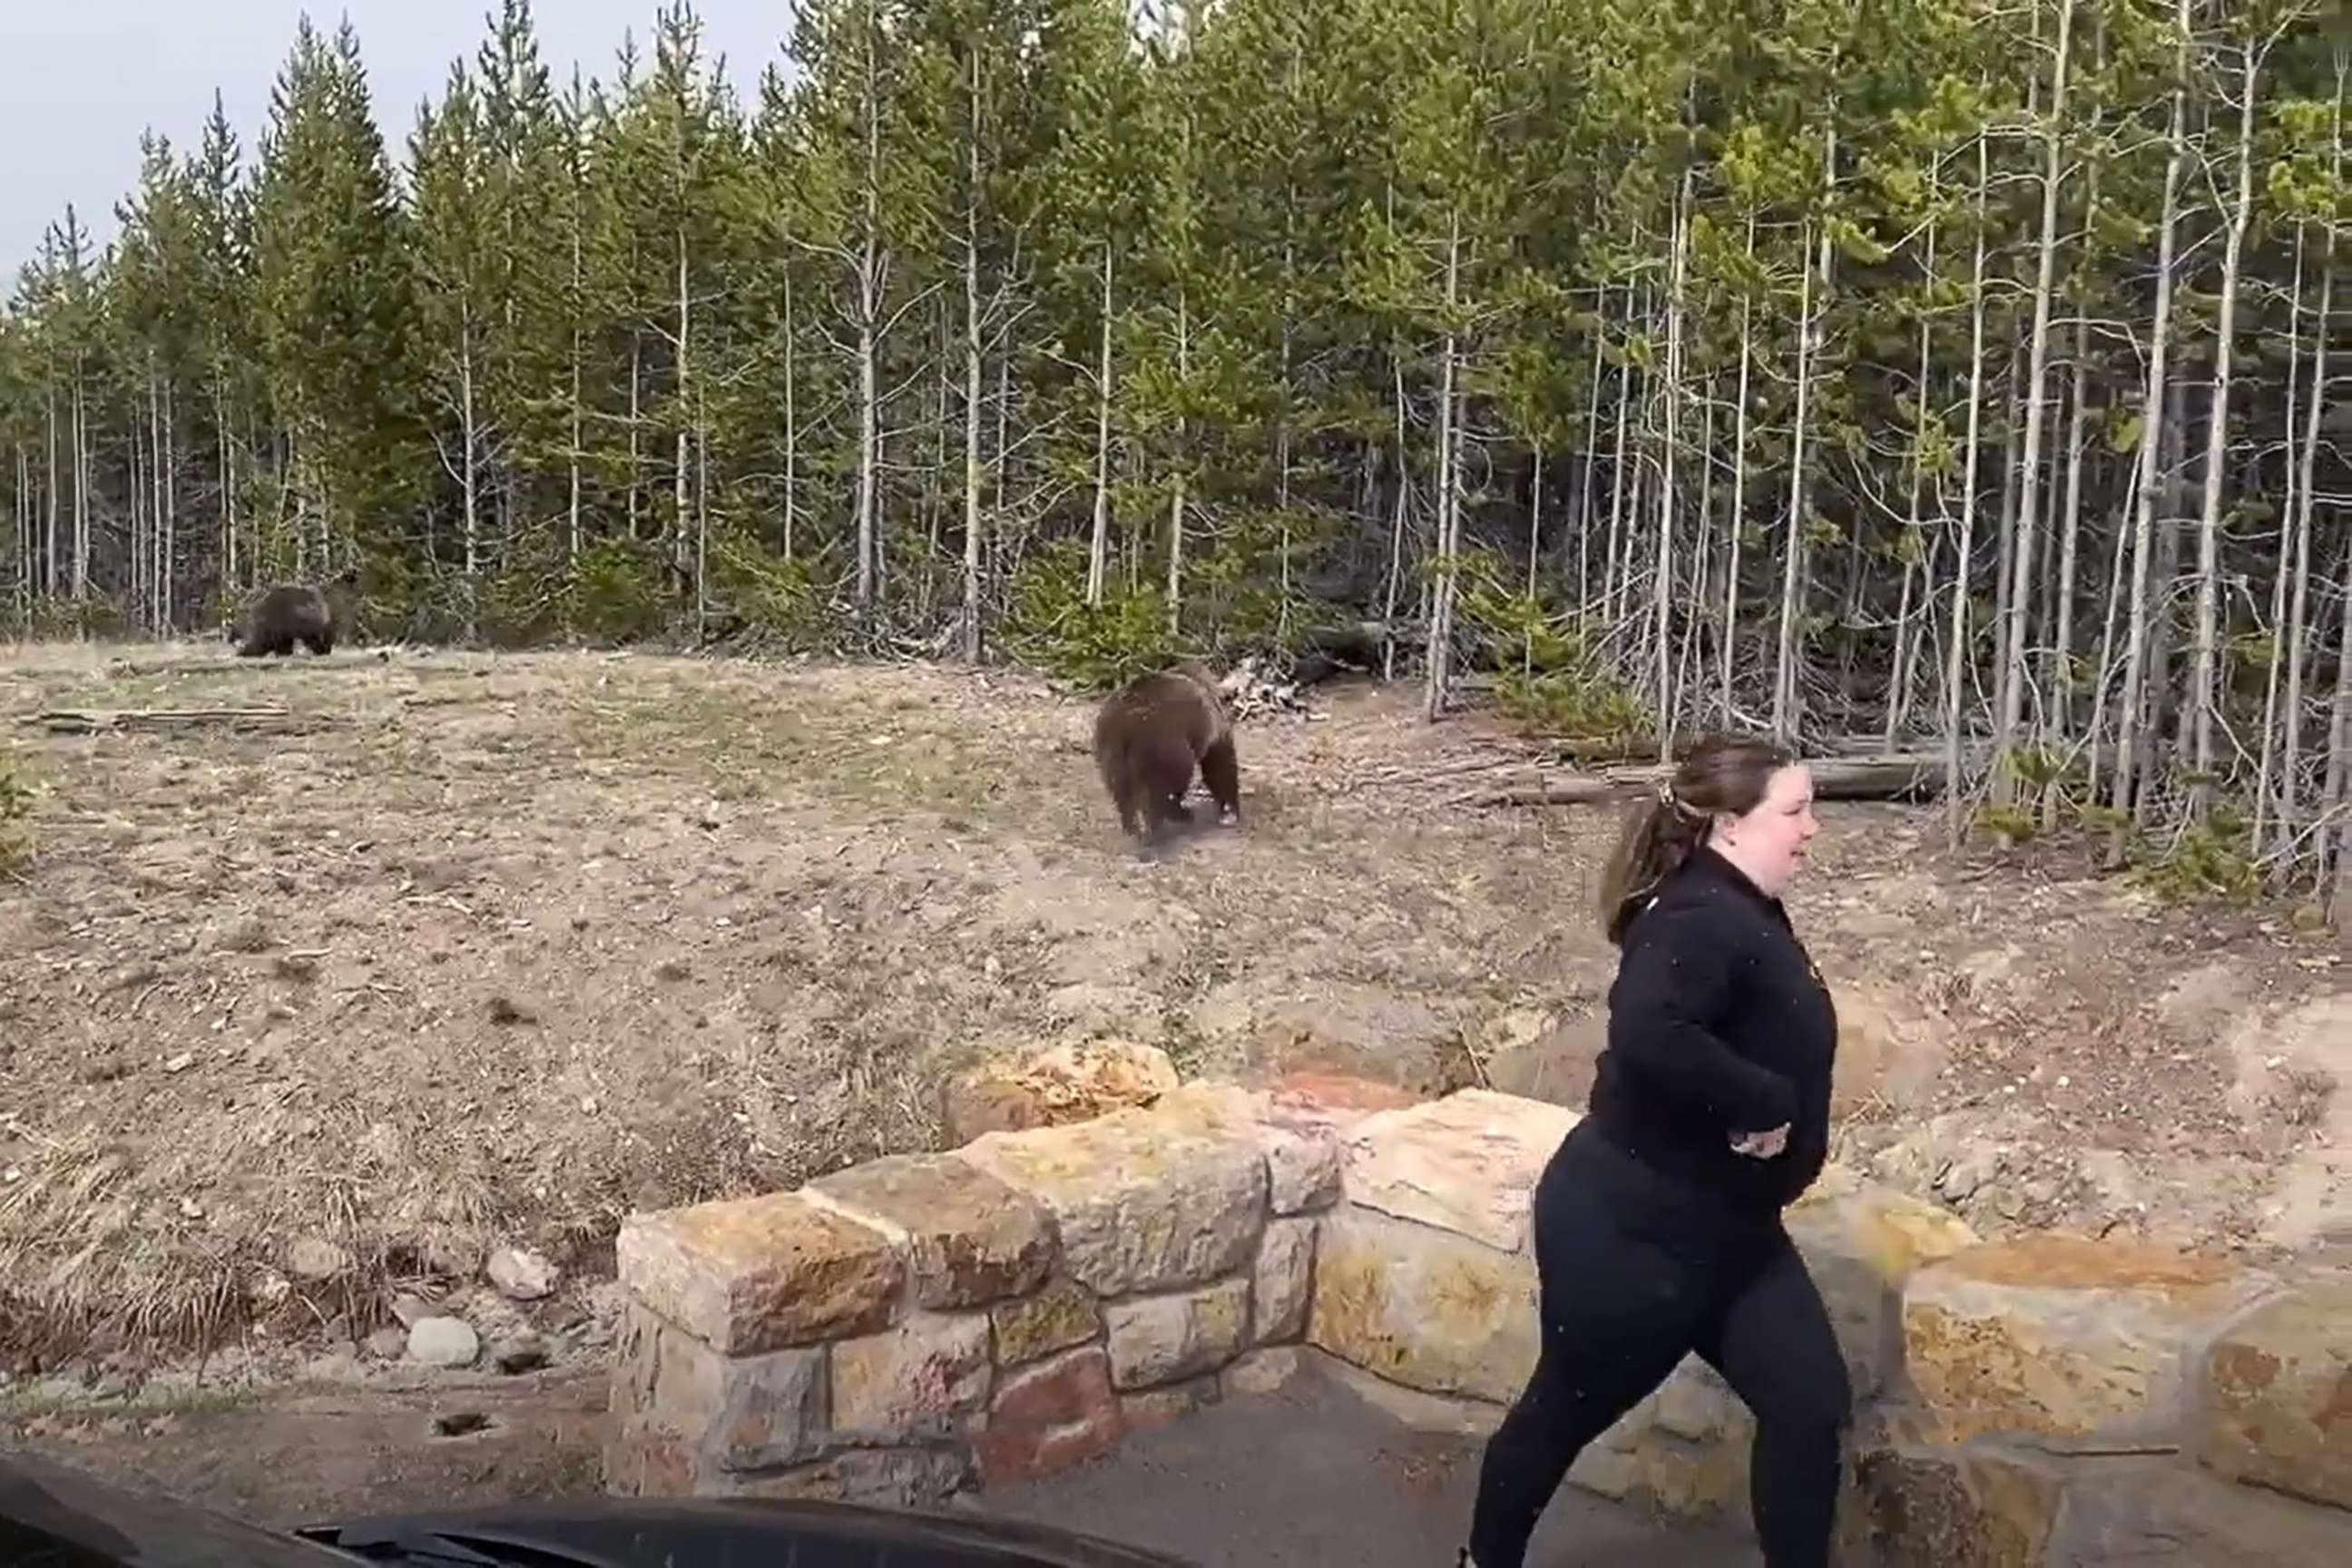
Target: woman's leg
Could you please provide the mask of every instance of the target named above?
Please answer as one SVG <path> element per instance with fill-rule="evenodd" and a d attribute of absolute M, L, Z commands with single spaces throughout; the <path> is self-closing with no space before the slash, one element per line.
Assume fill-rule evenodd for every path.
<path fill-rule="evenodd" d="M 1698 1348 L 1748 1407 L 1757 1421 L 1751 1464 L 1751 1509 L 1767 1568 L 1828 1568 L 1841 1472 L 1841 1448 L 1853 1402 L 1848 1371 L 1822 1300 L 1794 1246 L 1782 1235 L 1761 1268 L 1728 1303 Z"/>
<path fill-rule="evenodd" d="M 1578 1174 L 1562 1183 L 1545 1182 L 1537 1192 L 1535 1230 L 1540 1302 L 1540 1352 L 1529 1384 L 1486 1446 L 1472 1525 L 1470 1553 L 1475 1568 L 1520 1568 L 1535 1525 L 1580 1452 L 1663 1382 L 1688 1352 L 1710 1310 L 1702 1272 L 1650 1243 L 1626 1234 L 1620 1222 L 1622 1205 L 1635 1194 L 1614 1192 L 1605 1178 L 1591 1181 Z"/>

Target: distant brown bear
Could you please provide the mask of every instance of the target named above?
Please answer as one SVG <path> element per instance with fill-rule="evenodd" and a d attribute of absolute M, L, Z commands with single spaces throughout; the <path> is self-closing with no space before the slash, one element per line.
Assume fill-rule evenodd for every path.
<path fill-rule="evenodd" d="M 1095 722 L 1093 747 L 1097 768 L 1127 833 L 1156 847 L 1169 824 L 1192 820 L 1183 803 L 1196 767 L 1223 821 L 1240 822 L 1238 775 L 1233 729 L 1213 675 L 1199 662 L 1189 660 L 1133 680 L 1105 701 Z"/>
<path fill-rule="evenodd" d="M 251 608 L 236 651 L 239 657 L 290 656 L 299 643 L 320 657 L 330 653 L 338 638 L 351 631 L 352 595 L 356 593 L 357 573 L 348 570 L 331 582 L 324 590 L 310 584 L 282 584 L 270 588 Z"/>

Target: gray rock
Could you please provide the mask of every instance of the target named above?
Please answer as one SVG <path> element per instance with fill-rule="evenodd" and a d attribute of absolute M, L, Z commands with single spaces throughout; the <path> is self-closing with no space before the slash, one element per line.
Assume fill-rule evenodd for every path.
<path fill-rule="evenodd" d="M 287 1273 L 296 1281 L 308 1284 L 318 1284 L 331 1281 L 350 1272 L 354 1268 L 354 1259 L 347 1249 L 323 1237 L 307 1236 L 296 1240 L 289 1248 L 286 1263 Z"/>
<path fill-rule="evenodd" d="M 551 1295 L 561 1274 L 554 1265 L 531 1251 L 514 1247 L 499 1247 L 491 1254 L 487 1266 L 488 1277 L 502 1294 L 515 1300 L 537 1300 Z"/>
<path fill-rule="evenodd" d="M 463 1320 L 446 1317 L 426 1317 L 416 1321 L 408 1331 L 407 1351 L 410 1359 L 427 1365 L 454 1368 L 469 1366 L 477 1360 L 481 1346 L 475 1330 Z"/>
<path fill-rule="evenodd" d="M 408 1336 L 407 1331 L 401 1327 L 388 1325 L 371 1333 L 365 1342 L 365 1348 L 370 1354 L 383 1360 L 396 1360 L 403 1354 L 406 1347 Z"/>

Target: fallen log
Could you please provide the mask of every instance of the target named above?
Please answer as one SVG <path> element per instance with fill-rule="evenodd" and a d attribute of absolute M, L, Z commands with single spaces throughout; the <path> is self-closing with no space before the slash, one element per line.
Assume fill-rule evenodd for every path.
<path fill-rule="evenodd" d="M 1932 796 L 1942 790 L 1947 771 L 1941 754 L 1922 752 L 1859 757 L 1827 757 L 1807 761 L 1817 799 L 1853 801 L 1911 800 Z M 1470 793 L 1455 804 L 1487 805 L 1538 805 L 1606 803 L 1634 798 L 1645 791 L 1654 791 L 1673 774 L 1674 763 L 1608 767 L 1596 774 L 1545 771 L 1538 780 Z"/>
<path fill-rule="evenodd" d="M 154 731 L 218 725 L 244 729 L 278 729 L 311 723 L 307 720 L 299 720 L 283 706 L 109 710 L 51 709 L 21 718 L 20 722 L 39 725 L 54 733 L 91 733 L 125 731 Z"/>

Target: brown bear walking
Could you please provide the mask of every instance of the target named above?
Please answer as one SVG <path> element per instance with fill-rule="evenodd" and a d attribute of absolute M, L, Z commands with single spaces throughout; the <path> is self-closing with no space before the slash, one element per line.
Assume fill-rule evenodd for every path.
<path fill-rule="evenodd" d="M 1222 820 L 1238 824 L 1240 817 L 1238 774 L 1233 728 L 1212 674 L 1198 661 L 1188 660 L 1130 682 L 1105 701 L 1095 722 L 1093 750 L 1098 771 L 1118 811 L 1123 830 L 1156 847 L 1169 824 L 1189 822 L 1192 816 L 1183 804 L 1197 765 L 1204 786 L 1217 804 Z"/>
<path fill-rule="evenodd" d="M 252 605 L 236 650 L 239 657 L 290 656 L 299 643 L 321 657 L 330 653 L 338 638 L 349 631 L 352 620 L 351 600 L 358 585 L 356 571 L 346 571 L 322 589 L 310 584 L 282 584 L 270 588 Z"/>

